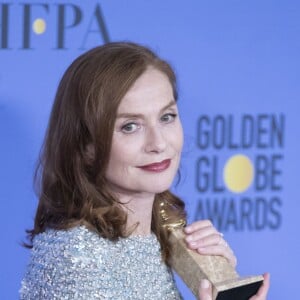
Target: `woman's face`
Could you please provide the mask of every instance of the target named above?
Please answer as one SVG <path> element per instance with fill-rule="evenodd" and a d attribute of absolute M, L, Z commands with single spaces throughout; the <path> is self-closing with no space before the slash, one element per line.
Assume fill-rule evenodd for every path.
<path fill-rule="evenodd" d="M 116 193 L 129 195 L 139 193 L 147 193 L 154 194 L 162 192 L 169 188 L 177 171 L 179 164 L 183 141 L 183 133 L 176 103 L 174 99 L 172 87 L 166 75 L 156 69 L 149 67 L 137 80 L 124 96 L 119 106 L 113 134 L 111 151 L 106 176 L 111 189 Z"/>

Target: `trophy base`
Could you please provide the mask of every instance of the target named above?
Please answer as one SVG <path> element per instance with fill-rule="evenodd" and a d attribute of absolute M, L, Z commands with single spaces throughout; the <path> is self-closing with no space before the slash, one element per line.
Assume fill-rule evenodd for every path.
<path fill-rule="evenodd" d="M 216 300 L 249 300 L 250 297 L 256 294 L 259 288 L 263 282 L 263 276 L 253 276 L 251 277 L 239 278 L 233 281 L 229 281 L 217 284 L 215 284 L 215 292 L 216 296 L 213 298 Z"/>
<path fill-rule="evenodd" d="M 233 267 L 228 262 L 224 257 L 218 256 L 208 256 L 202 255 L 193 250 L 187 248 L 184 238 L 184 234 L 182 229 L 172 229 L 170 236 L 170 243 L 172 246 L 171 256 L 169 262 L 172 267 L 192 291 L 196 297 L 198 296 L 200 280 L 205 279 L 209 280 L 212 284 L 213 290 L 213 300 L 249 300 L 250 297 L 256 294 L 264 279 L 262 275 L 254 276 L 240 277 Z"/>

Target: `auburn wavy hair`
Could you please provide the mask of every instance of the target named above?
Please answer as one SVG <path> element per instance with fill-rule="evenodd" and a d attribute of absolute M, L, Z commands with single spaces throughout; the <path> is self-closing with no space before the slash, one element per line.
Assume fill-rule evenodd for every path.
<path fill-rule="evenodd" d="M 122 42 L 106 44 L 92 49 L 77 58 L 68 68 L 62 78 L 57 91 L 44 141 L 35 174 L 35 182 L 38 189 L 39 202 L 35 217 L 33 229 L 27 231 L 30 243 L 26 246 L 31 247 L 35 235 L 44 232 L 46 228 L 65 229 L 83 224 L 103 237 L 112 240 L 127 236 L 125 229 L 127 216 L 120 203 L 110 191 L 106 182 L 105 173 L 109 159 L 113 132 L 118 107 L 123 97 L 133 84 L 149 66 L 153 67 L 166 74 L 173 88 L 174 97 L 177 101 L 176 79 L 174 72 L 169 64 L 147 48 L 138 44 Z M 167 229 L 163 227 L 164 220 L 160 217 L 161 203 L 168 203 L 164 207 L 170 221 L 175 222 L 179 219 L 185 219 L 184 203 L 168 190 L 155 196 L 152 215 L 152 230 L 156 234 L 161 245 L 163 257 L 166 261 L 169 255 L 168 236 Z"/>

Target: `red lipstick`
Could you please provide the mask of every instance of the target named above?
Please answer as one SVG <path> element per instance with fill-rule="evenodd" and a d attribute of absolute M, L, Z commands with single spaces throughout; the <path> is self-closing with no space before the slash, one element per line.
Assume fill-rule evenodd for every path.
<path fill-rule="evenodd" d="M 151 172 L 161 172 L 167 169 L 170 165 L 171 161 L 170 159 L 168 159 L 161 161 L 161 162 L 149 164 L 150 165 L 139 166 L 140 169 Z"/>

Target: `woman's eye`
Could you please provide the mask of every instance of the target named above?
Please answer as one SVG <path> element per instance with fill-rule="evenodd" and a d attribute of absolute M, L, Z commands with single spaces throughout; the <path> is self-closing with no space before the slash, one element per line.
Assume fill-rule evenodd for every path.
<path fill-rule="evenodd" d="M 122 132 L 129 133 L 135 132 L 139 127 L 139 125 L 135 123 L 128 123 L 124 125 L 121 128 Z"/>
<path fill-rule="evenodd" d="M 166 123 L 170 123 L 171 122 L 176 118 L 177 114 L 171 113 L 166 113 L 168 114 L 164 114 L 161 118 L 161 122 L 162 121 Z"/>

